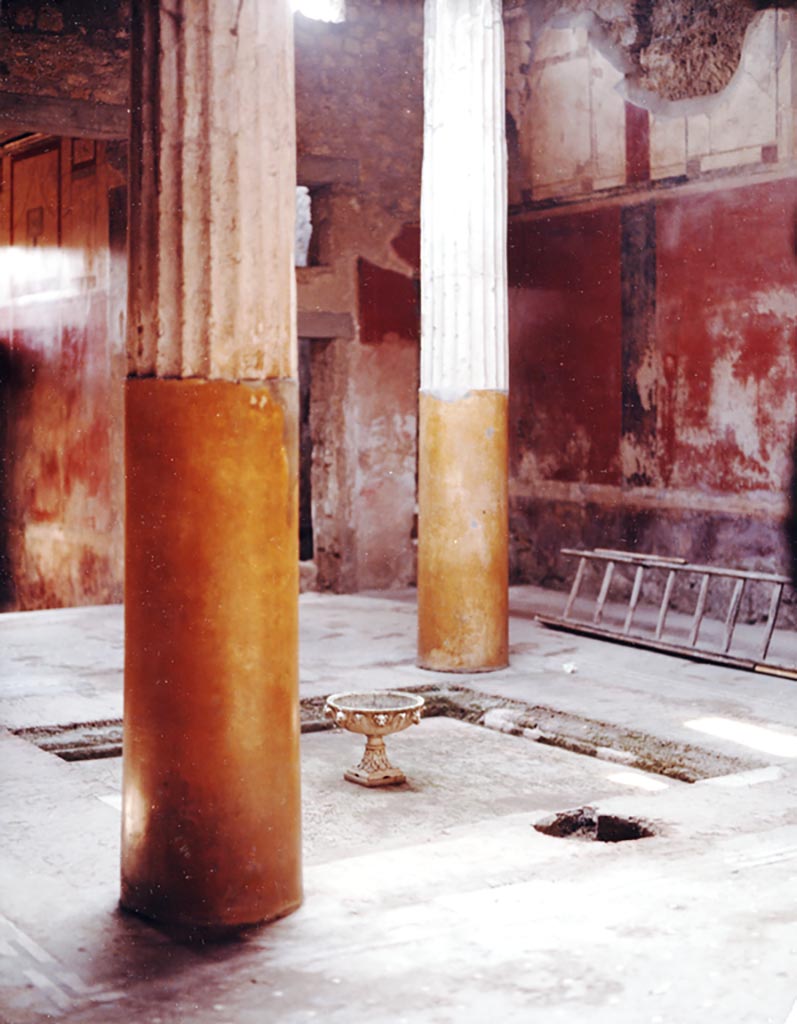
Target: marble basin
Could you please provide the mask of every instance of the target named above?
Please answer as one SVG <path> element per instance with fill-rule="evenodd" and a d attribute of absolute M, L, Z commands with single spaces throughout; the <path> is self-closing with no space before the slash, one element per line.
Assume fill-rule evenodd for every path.
<path fill-rule="evenodd" d="M 406 779 L 404 773 L 389 762 L 385 748 L 384 737 L 419 723 L 425 702 L 423 697 L 399 691 L 377 691 L 373 692 L 335 694 L 328 697 L 325 707 L 325 714 L 338 726 L 367 737 L 363 756 L 359 764 L 344 772 L 344 779 L 368 787 L 402 784 Z"/>

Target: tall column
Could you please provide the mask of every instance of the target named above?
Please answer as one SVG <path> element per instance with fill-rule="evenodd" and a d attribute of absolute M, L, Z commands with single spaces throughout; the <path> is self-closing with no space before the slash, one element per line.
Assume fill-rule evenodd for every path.
<path fill-rule="evenodd" d="M 294 262 L 295 130 L 291 5 L 269 0 L 136 0 L 133 5 L 129 361 L 126 389 L 126 574 L 122 906 L 171 925 L 222 927 L 253 923 L 287 914 L 301 902 L 298 677 L 297 403 Z"/>
<path fill-rule="evenodd" d="M 428 669 L 469 672 L 502 668 L 508 661 L 508 593 L 507 404 L 508 374 L 506 242 L 507 207 L 502 0 L 425 0 L 425 121 L 422 184 L 422 321 L 419 458 L 419 546 L 418 550 L 419 664 Z"/>

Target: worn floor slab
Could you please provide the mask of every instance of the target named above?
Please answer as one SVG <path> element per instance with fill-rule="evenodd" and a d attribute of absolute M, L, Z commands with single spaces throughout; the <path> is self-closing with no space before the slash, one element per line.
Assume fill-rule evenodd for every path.
<path fill-rule="evenodd" d="M 387 741 L 390 755 L 407 773 L 408 784 L 393 791 L 366 790 L 343 781 L 342 770 L 358 758 L 362 739 L 334 731 L 303 736 L 306 901 L 299 913 L 224 946 L 191 946 L 117 911 L 120 759 L 67 763 L 4 730 L 0 735 L 0 1019 L 4 1024 L 145 1022 L 149 1024 L 284 1022 L 408 1022 L 559 1021 L 786 1024 L 797 1000 L 797 705 L 795 684 L 544 630 L 530 616 L 542 599 L 525 587 L 513 593 L 512 666 L 501 674 L 464 678 L 421 673 L 414 666 L 414 609 L 410 595 L 339 597 L 311 594 L 302 598 L 302 691 L 305 696 L 376 686 L 410 686 L 436 679 L 550 708 L 574 717 L 705 749 L 708 767 L 720 752 L 744 769 L 691 785 L 450 719 L 431 719 Z M 0 722 L 9 727 L 117 717 L 121 710 L 121 613 L 116 608 L 0 616 Z M 535 832 L 532 823 L 548 813 L 585 805 L 653 821 L 655 837 L 617 845 L 555 838 Z M 748 727 L 745 731 L 716 733 L 718 721 Z"/>
<path fill-rule="evenodd" d="M 657 792 L 638 791 L 604 762 L 444 719 L 433 719 L 393 740 L 394 752 L 412 781 L 396 791 L 369 791 L 343 782 L 341 770 L 360 747 L 348 734 L 316 733 L 303 737 L 307 898 L 300 912 L 230 945 L 199 947 L 177 942 L 138 920 L 116 913 L 119 812 L 103 798 L 114 794 L 119 761 L 67 764 L 12 736 L 0 743 L 3 776 L 13 795 L 4 795 L 0 939 L 0 1003 L 4 1020 L 19 1024 L 56 1020 L 92 1024 L 263 1021 L 462 1021 L 551 1019 L 626 1022 L 646 1021 L 783 1023 L 796 996 L 797 938 L 793 909 L 797 895 L 797 774 L 782 768 L 765 778 L 686 785 L 663 779 Z M 550 838 L 531 828 L 547 812 L 585 804 L 649 819 L 658 833 L 654 838 L 613 845 Z"/>
<path fill-rule="evenodd" d="M 767 730 L 797 729 L 797 682 L 618 645 L 547 629 L 533 620 L 535 611 L 560 611 L 564 596 L 530 587 L 516 587 L 511 592 L 511 664 L 505 671 L 470 676 L 428 672 L 415 668 L 415 608 L 413 591 L 366 596 L 307 593 L 301 597 L 301 696 L 318 698 L 335 691 L 409 687 L 432 683 L 464 685 L 484 693 L 517 700 L 620 730 L 630 730 L 674 744 L 694 745 L 727 758 L 740 758 L 738 769 L 789 760 L 705 729 L 705 719 L 757 725 Z M 122 712 L 123 625 L 120 606 L 9 614 L 0 618 L 0 724 L 12 729 L 119 718 Z"/>

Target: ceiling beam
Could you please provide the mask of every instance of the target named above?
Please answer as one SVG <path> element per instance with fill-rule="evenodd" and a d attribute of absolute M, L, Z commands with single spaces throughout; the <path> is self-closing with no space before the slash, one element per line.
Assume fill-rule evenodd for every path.
<path fill-rule="evenodd" d="M 0 92 L 0 131 L 35 132 L 68 137 L 86 137 L 96 139 L 127 139 L 129 115 L 127 107 L 89 101 L 27 94 Z"/>
<path fill-rule="evenodd" d="M 3 134 L 31 132 L 68 137 L 85 137 L 97 139 L 128 139 L 129 112 L 125 106 L 80 100 L 0 91 L 0 130 Z M 300 155 L 298 159 L 297 176 L 299 183 L 312 188 L 322 185 L 356 185 L 359 180 L 359 166 L 357 160 L 311 155 Z"/>

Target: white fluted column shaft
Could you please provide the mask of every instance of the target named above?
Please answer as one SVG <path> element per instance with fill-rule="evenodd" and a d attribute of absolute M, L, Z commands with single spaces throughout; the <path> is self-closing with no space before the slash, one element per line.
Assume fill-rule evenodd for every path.
<path fill-rule="evenodd" d="M 292 377 L 296 374 L 294 235 L 295 199 L 295 138 L 292 14 L 288 0 L 138 0 L 133 9 L 133 47 L 151 54 L 149 66 L 132 67 L 133 137 L 131 151 L 131 283 L 128 367 L 131 376 L 190 377 L 229 380 L 259 380 Z"/>
<path fill-rule="evenodd" d="M 504 51 L 501 0 L 425 0 L 425 115 L 421 213 L 422 231 L 422 300 L 421 391 L 452 393 L 470 390 L 506 390 L 508 386 L 506 235 L 507 201 L 506 170 Z"/>

